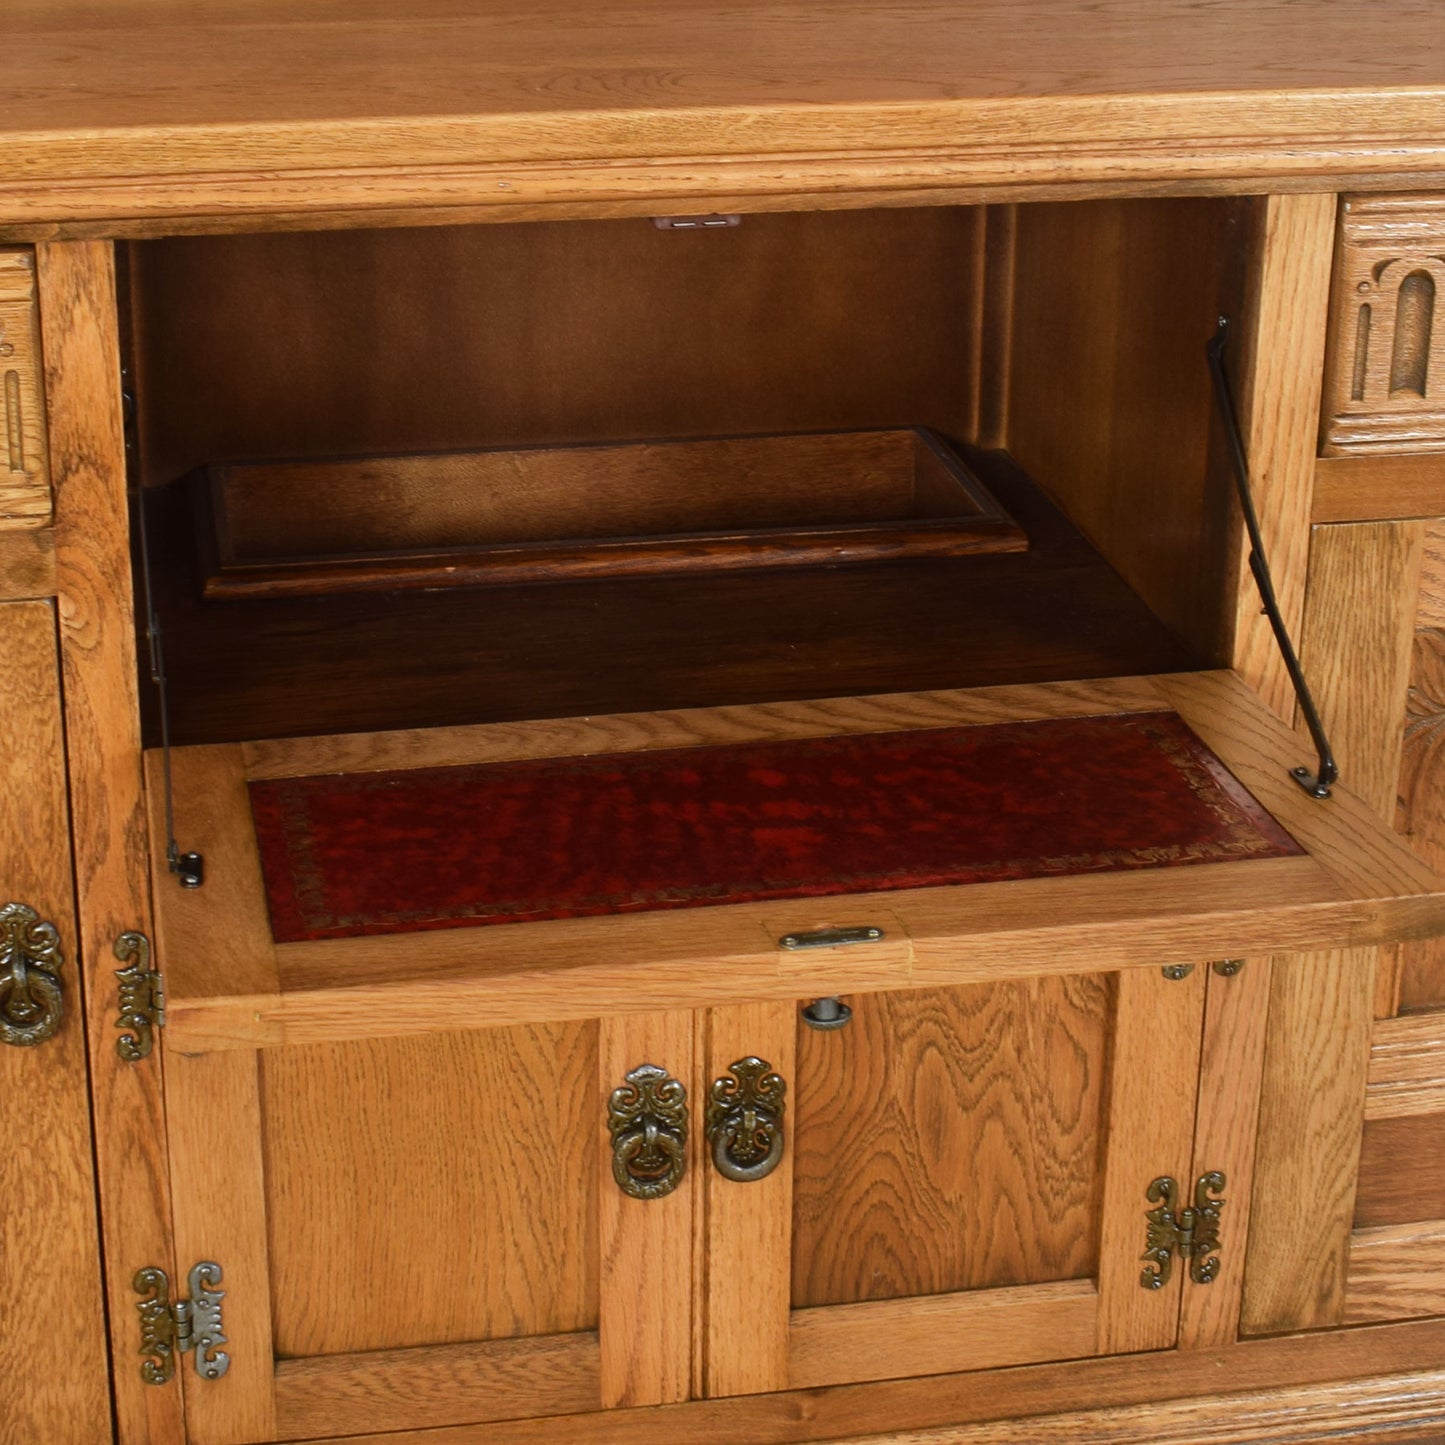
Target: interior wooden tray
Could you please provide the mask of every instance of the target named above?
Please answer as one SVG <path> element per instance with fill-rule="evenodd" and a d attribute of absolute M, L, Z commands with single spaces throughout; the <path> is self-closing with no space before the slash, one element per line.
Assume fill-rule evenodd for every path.
<path fill-rule="evenodd" d="M 570 1017 L 1090 970 L 1382 943 L 1445 931 L 1445 887 L 1364 804 L 1341 788 L 1325 802 L 1310 799 L 1288 776 L 1308 751 L 1234 675 L 1219 672 L 259 742 L 173 750 L 177 842 L 206 856 L 205 885 L 187 891 L 167 872 L 160 754 L 148 753 L 158 945 L 168 989 L 167 1047 L 185 1049 L 249 1047 Z M 755 750 L 827 738 L 832 753 L 882 733 L 931 750 L 930 731 L 1073 720 L 1153 728 L 1161 712 L 1189 730 L 1213 755 L 1226 790 L 1242 788 L 1299 850 L 1262 849 L 1232 828 L 1182 868 L 1167 850 L 1140 866 L 1111 866 L 1109 832 L 1131 808 L 1152 812 L 1147 796 L 1113 797 L 1143 785 L 1100 749 L 1082 748 L 1067 770 L 1078 784 L 1064 800 L 1079 831 L 1061 870 L 979 871 L 976 881 L 912 886 L 898 877 L 845 895 L 692 899 L 705 905 L 477 926 L 486 919 L 429 913 L 435 927 L 392 917 L 404 930 L 357 934 L 349 920 L 275 929 L 254 808 L 258 785 L 284 811 L 297 788 L 343 786 L 373 799 L 389 773 L 577 760 L 589 788 L 597 762 L 645 752 L 673 771 L 682 750 L 736 743 Z M 882 930 L 877 944 L 790 952 L 780 940 L 799 931 L 858 925 Z M 461 866 L 441 848 L 436 865 L 491 895 L 507 887 L 504 867 Z M 301 855 L 302 911 L 330 908 L 325 878 L 309 878 Z M 384 845 L 364 807 L 355 826 L 359 846 Z M 1126 840 L 1134 853 L 1160 846 L 1153 821 Z M 577 814 L 610 812 L 614 779 Z M 606 844 L 580 855 L 605 868 L 621 854 Z M 373 916 L 396 901 L 362 895 L 361 911 Z"/>
<path fill-rule="evenodd" d="M 942 438 L 924 428 L 547 447 L 332 460 L 213 465 L 194 475 L 206 597 L 262 597 L 724 570 L 1025 550 L 1028 538 Z"/>

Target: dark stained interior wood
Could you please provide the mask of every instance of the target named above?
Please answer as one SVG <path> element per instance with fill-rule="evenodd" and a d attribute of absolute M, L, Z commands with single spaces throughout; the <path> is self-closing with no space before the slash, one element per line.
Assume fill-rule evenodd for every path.
<path fill-rule="evenodd" d="M 281 1358 L 573 1332 L 597 1328 L 596 1166 L 596 1025 L 557 1024 L 279 1049 L 262 1053 L 263 1127 L 275 1350 Z M 528 1101 L 525 1122 L 516 1111 L 522 1097 Z"/>
<path fill-rule="evenodd" d="M 799 1022 L 794 1108 L 793 1307 L 810 1306 L 1086 1277 L 1096 1268 L 1101 1104 L 1112 994 L 1108 978 L 1087 975 L 962 988 L 859 995 L 851 999 L 853 1020 L 837 1032 L 818 1032 Z"/>
<path fill-rule="evenodd" d="M 1366 1123 L 1363 1134 L 1354 1222 L 1355 1228 L 1360 1229 L 1439 1219 L 1445 1194 L 1445 1113 L 1372 1120 Z"/>
<path fill-rule="evenodd" d="M 1031 539 L 1029 552 L 792 571 L 441 592 L 380 593 L 277 601 L 200 602 L 184 499 L 176 488 L 152 495 L 151 515 L 171 689 L 172 738 L 178 744 L 926 689 L 1190 670 L 1202 661 L 1163 626 L 1002 453 L 966 453 L 966 458 Z"/>
<path fill-rule="evenodd" d="M 1211 453 L 1216 434 L 1204 350 L 1222 312 L 1238 318 L 1254 214 L 1247 202 L 1169 199 L 1018 206 L 1013 277 L 1013 322 L 1005 445 L 1027 471 L 1052 494 L 1153 609 L 1202 653 L 1227 663 L 1232 621 L 1230 540 L 1233 515 L 1228 476 Z M 1235 354 L 1229 362 L 1236 373 L 1244 358 Z"/>
<path fill-rule="evenodd" d="M 940 209 L 748 215 L 737 228 L 669 233 L 637 220 L 171 239 L 130 245 L 138 419 L 146 482 L 165 482 L 205 462 L 923 424 L 956 433 L 971 414 L 977 382 L 977 255 L 983 239 L 981 209 Z"/>

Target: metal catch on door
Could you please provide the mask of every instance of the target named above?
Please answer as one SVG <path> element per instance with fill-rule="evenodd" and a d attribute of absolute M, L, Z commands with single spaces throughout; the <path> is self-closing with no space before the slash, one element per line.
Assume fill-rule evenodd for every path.
<path fill-rule="evenodd" d="M 726 1178 L 740 1183 L 763 1179 L 776 1168 L 784 1153 L 783 1117 L 787 1084 L 768 1062 L 751 1055 L 729 1065 L 729 1074 L 712 1082 L 707 1110 L 707 1135 L 715 1168 Z"/>
<path fill-rule="evenodd" d="M 652 1064 L 643 1064 L 627 1073 L 624 1085 L 614 1090 L 610 1098 L 608 1123 L 612 1143 L 614 1180 L 625 1195 L 646 1201 L 661 1198 L 677 1189 L 685 1173 L 688 1123 L 685 1086 L 665 1070 Z"/>
<path fill-rule="evenodd" d="M 52 923 L 41 920 L 36 911 L 23 903 L 11 902 L 0 908 L 0 1042 L 17 1047 L 33 1046 L 51 1038 L 59 1028 L 63 1014 L 63 998 L 59 971 L 63 963 L 58 931 Z"/>
<path fill-rule="evenodd" d="M 1148 1187 L 1146 1198 L 1158 1206 L 1146 1213 L 1147 1229 L 1146 1251 L 1141 1257 L 1148 1262 L 1140 1277 L 1141 1287 L 1151 1290 L 1162 1289 L 1169 1281 L 1175 1256 L 1188 1263 L 1190 1279 L 1198 1285 L 1213 1282 L 1220 1267 L 1220 1212 L 1227 1201 L 1216 1196 L 1227 1186 L 1225 1174 L 1214 1170 L 1201 1176 L 1195 1184 L 1194 1205 L 1175 1212 L 1179 1186 L 1174 1179 L 1166 1176 L 1155 1179 Z"/>

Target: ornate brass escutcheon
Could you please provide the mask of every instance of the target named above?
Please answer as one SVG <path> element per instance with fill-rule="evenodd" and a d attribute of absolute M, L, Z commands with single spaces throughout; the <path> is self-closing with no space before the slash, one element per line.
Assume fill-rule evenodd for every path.
<path fill-rule="evenodd" d="M 776 1168 L 784 1152 L 783 1116 L 786 1084 L 768 1062 L 752 1055 L 729 1065 L 730 1074 L 712 1082 L 707 1109 L 707 1134 L 715 1167 L 724 1177 L 739 1182 L 750 1182 L 764 1178 Z"/>
<path fill-rule="evenodd" d="M 19 1047 L 36 1045 L 54 1036 L 63 1016 L 62 988 L 58 975 L 63 962 L 58 931 L 54 925 L 41 919 L 31 907 L 12 901 L 0 908 L 0 1042 Z"/>
<path fill-rule="evenodd" d="M 121 934 L 114 944 L 114 955 L 122 962 L 129 960 L 128 966 L 115 972 L 120 983 L 118 1028 L 130 1030 L 117 1040 L 117 1051 L 125 1062 L 137 1063 L 149 1056 L 153 1047 L 155 1028 L 164 1024 L 164 996 L 160 974 L 151 967 L 151 946 L 146 936 L 139 932 L 129 931 Z"/>
<path fill-rule="evenodd" d="M 661 1198 L 675 1190 L 683 1178 L 686 1165 L 687 1111 L 685 1086 L 657 1065 L 643 1064 L 627 1073 L 625 1084 L 613 1091 L 610 1098 L 608 1123 L 612 1144 L 614 1178 L 620 1189 L 629 1196 L 646 1201 Z"/>
<path fill-rule="evenodd" d="M 225 1293 L 215 1288 L 223 1276 L 219 1264 L 204 1260 L 189 1270 L 188 1281 L 191 1299 L 171 1303 L 169 1278 L 163 1270 L 152 1267 L 139 1270 L 132 1285 L 138 1294 L 151 1296 L 136 1304 L 141 1318 L 141 1354 L 148 1357 L 141 1366 L 142 1378 L 150 1385 L 164 1385 L 174 1376 L 179 1353 L 193 1352 L 196 1372 L 207 1381 L 221 1378 L 229 1368 L 230 1356 L 218 1347 L 228 1342 L 222 1328 L 221 1303 Z"/>
<path fill-rule="evenodd" d="M 1224 1173 L 1211 1170 L 1196 1181 L 1193 1206 L 1175 1212 L 1178 1189 L 1175 1179 L 1166 1176 L 1154 1179 L 1145 1196 L 1159 1207 L 1147 1212 L 1148 1229 L 1145 1253 L 1140 1257 L 1148 1262 L 1140 1276 L 1141 1287 L 1152 1290 L 1162 1289 L 1170 1279 L 1175 1255 L 1188 1262 L 1190 1277 L 1196 1285 L 1213 1282 L 1220 1267 L 1220 1212 L 1227 1201 L 1216 1197 L 1227 1185 Z"/>

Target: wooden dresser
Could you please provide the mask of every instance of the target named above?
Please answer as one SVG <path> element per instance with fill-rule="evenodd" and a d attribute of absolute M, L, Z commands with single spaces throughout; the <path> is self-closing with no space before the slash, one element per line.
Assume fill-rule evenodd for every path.
<path fill-rule="evenodd" d="M 770 1445 L 879 1439 L 957 1445 L 1425 1439 L 1445 1433 L 1445 713 L 1445 10 L 1432 0 L 732 0 L 422 0 L 402 10 L 361 0 L 10 0 L 0 11 L 0 1433 L 6 1445 L 411 1441 L 411 1445 Z M 914 876 L 865 856 L 854 874 L 783 885 L 712 861 L 684 886 L 637 875 L 731 814 L 714 776 L 743 766 L 779 849 L 802 847 L 793 766 L 836 783 L 841 830 L 895 799 L 927 835 L 930 785 L 879 746 L 1031 747 L 1047 736 L 1059 760 L 989 776 L 1002 843 Z M 1279 624 L 1298 652 L 1341 778 L 1314 797 L 1320 762 L 1258 584 L 1206 350 L 1226 318 L 1223 362 Z M 498 901 L 454 837 L 521 782 L 496 858 L 563 857 L 561 902 Z M 1213 832 L 1104 836 L 1148 790 L 1108 749 L 1127 736 L 1163 751 Z M 881 524 L 854 479 L 913 487 Z M 645 772 L 681 799 L 607 811 Z"/>

